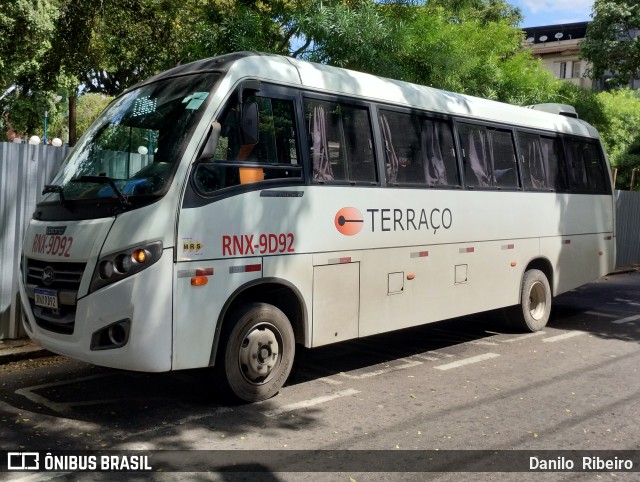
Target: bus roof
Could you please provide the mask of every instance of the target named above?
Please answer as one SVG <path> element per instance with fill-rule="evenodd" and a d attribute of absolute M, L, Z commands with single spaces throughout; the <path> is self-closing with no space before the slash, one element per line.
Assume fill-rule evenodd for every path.
<path fill-rule="evenodd" d="M 458 116 L 573 134 L 598 138 L 598 132 L 585 121 L 539 110 L 527 108 L 396 80 L 379 77 L 364 73 L 272 54 L 253 52 L 240 52 L 192 62 L 161 73 L 146 82 L 199 72 L 224 72 L 233 86 L 243 79 L 257 79 L 283 84 L 299 86 L 322 93 L 342 95 Z"/>

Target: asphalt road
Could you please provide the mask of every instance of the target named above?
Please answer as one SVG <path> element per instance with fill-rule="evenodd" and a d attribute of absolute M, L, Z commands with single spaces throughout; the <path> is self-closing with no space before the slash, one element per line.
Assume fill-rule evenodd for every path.
<path fill-rule="evenodd" d="M 544 451 L 640 451 L 640 349 L 640 271 L 610 276 L 556 298 L 550 324 L 540 333 L 524 334 L 505 331 L 499 313 L 491 312 L 312 350 L 299 349 L 292 378 L 275 398 L 256 404 L 234 404 L 222 398 L 208 369 L 153 375 L 100 368 L 58 356 L 0 366 L 0 441 L 5 450 L 27 451 L 84 450 L 176 450 L 174 462 L 184 470 L 207 470 L 207 460 L 220 456 L 230 458 L 229 463 L 240 463 L 226 452 L 195 452 L 199 450 L 244 450 L 251 456 L 246 469 L 257 468 L 261 480 L 521 480 L 534 475 L 536 480 L 640 480 L 637 463 L 634 474 L 616 470 L 600 472 L 507 473 L 517 461 L 518 451 L 549 456 L 565 455 Z M 415 457 L 432 458 L 447 470 L 466 471 L 483 470 L 482 454 L 471 451 L 498 451 L 498 468 L 506 473 L 426 473 Z M 114 480 L 114 473 L 70 474 L 63 470 L 52 473 L 9 473 L 9 480 Z M 221 473 L 166 473 L 154 473 L 157 480 L 258 480 L 256 475 Z M 284 454 L 289 462 L 302 463 L 302 472 L 263 472 L 279 465 Z M 136 480 L 148 480 L 148 473 Z"/>

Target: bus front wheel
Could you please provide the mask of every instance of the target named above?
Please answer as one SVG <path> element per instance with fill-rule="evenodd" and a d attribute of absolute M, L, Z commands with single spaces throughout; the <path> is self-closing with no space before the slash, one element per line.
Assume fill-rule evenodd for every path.
<path fill-rule="evenodd" d="M 224 376 L 229 387 L 233 394 L 242 400 L 249 402 L 255 402 L 265 400 L 275 395 L 286 381 L 292 368 L 295 351 L 295 339 L 292 327 L 286 315 L 275 306 L 264 303 L 253 303 L 245 306 L 235 312 L 229 321 L 231 325 L 226 336 L 223 361 Z"/>
<path fill-rule="evenodd" d="M 515 328 L 526 331 L 533 332 L 539 331 L 546 326 L 550 316 L 552 300 L 551 291 L 548 279 L 542 271 L 536 269 L 532 269 L 525 272 L 522 282 L 520 304 L 512 307 L 509 313 L 509 319 Z"/>

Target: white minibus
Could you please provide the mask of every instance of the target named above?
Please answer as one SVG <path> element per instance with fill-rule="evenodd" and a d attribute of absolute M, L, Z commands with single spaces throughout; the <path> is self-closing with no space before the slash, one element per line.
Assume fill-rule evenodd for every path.
<path fill-rule="evenodd" d="M 553 297 L 612 271 L 615 257 L 614 201 L 607 159 L 597 132 L 566 105 L 519 107 L 279 56 L 244 52 L 207 59 L 174 68 L 133 87 L 116 98 L 77 143 L 36 208 L 23 244 L 20 292 L 24 309 L 23 324 L 29 336 L 51 351 L 98 365 L 138 371 L 155 372 L 217 366 L 217 382 L 244 401 L 265 400 L 278 392 L 291 372 L 296 344 L 309 348 L 504 307 L 511 321 L 523 330 L 538 331 L 548 322 Z"/>

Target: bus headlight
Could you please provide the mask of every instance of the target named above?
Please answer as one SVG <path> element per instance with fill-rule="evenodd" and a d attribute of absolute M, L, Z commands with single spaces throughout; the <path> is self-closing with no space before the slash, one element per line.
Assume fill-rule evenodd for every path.
<path fill-rule="evenodd" d="M 95 291 L 103 287 L 121 280 L 139 272 L 156 263 L 160 258 L 163 250 L 161 241 L 154 241 L 143 245 L 134 246 L 124 250 L 108 254 L 101 257 L 98 262 L 91 281 L 90 292 Z"/>
<path fill-rule="evenodd" d="M 114 268 L 113 264 L 110 260 L 106 260 L 99 263 L 99 274 L 100 278 L 106 280 L 110 279 L 114 272 Z"/>
<path fill-rule="evenodd" d="M 122 254 L 117 256 L 115 260 L 115 266 L 118 272 L 122 274 L 126 274 L 132 267 L 133 262 L 132 259 L 133 254 L 127 254 Z"/>

